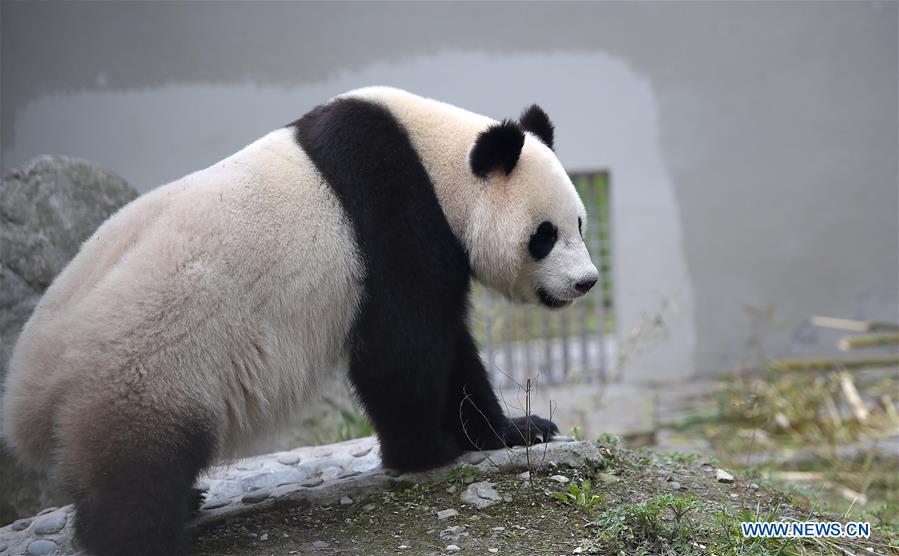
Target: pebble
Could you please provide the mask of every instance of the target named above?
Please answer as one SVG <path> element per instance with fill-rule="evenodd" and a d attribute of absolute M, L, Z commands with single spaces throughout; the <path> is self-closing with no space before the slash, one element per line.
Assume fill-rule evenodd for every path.
<path fill-rule="evenodd" d="M 453 517 L 458 516 L 459 512 L 454 509 L 451 508 L 443 510 L 437 512 L 437 516 L 438 520 L 444 520 Z"/>
<path fill-rule="evenodd" d="M 498 549 L 496 548 L 488 548 L 488 552 L 491 553 L 498 553 Z"/>
<path fill-rule="evenodd" d="M 319 486 L 323 484 L 324 480 L 319 477 L 315 478 L 308 479 L 302 482 L 301 486 L 310 488 Z"/>
<path fill-rule="evenodd" d="M 668 486 L 673 490 L 681 490 L 682 486 L 680 482 L 674 481 L 668 482 Z"/>
<path fill-rule="evenodd" d="M 25 529 L 29 527 L 33 521 L 30 517 L 26 519 L 21 519 L 14 522 L 11 526 L 12 530 L 16 531 L 20 531 Z"/>
<path fill-rule="evenodd" d="M 243 496 L 241 500 L 247 504 L 254 504 L 259 503 L 269 498 L 270 494 L 270 491 L 262 489 L 250 493 Z"/>
<path fill-rule="evenodd" d="M 440 532 L 440 537 L 443 538 L 453 537 L 457 537 L 463 534 L 465 530 L 465 526 L 460 525 L 458 526 L 452 526 L 445 529 Z"/>
<path fill-rule="evenodd" d="M 262 541 L 267 541 L 269 537 L 268 533 L 263 533 L 263 534 L 259 536 L 259 540 Z"/>
<path fill-rule="evenodd" d="M 458 545 L 452 544 L 446 546 L 445 550 L 448 552 L 457 552 L 461 551 L 461 549 Z"/>
<path fill-rule="evenodd" d="M 364 505 L 362 508 L 363 511 L 368 512 L 375 510 L 377 504 L 371 503 L 368 504 Z"/>
<path fill-rule="evenodd" d="M 321 473 L 322 479 L 327 480 L 332 480 L 338 478 L 345 471 L 340 467 L 335 466 L 331 466 L 323 469 Z"/>
<path fill-rule="evenodd" d="M 319 540 L 318 540 L 312 543 L 313 548 L 318 549 L 322 549 L 327 548 L 331 545 L 327 542 Z"/>
<path fill-rule="evenodd" d="M 282 454 L 277 457 L 276 461 L 284 465 L 294 465 L 300 462 L 301 460 L 300 456 L 295 454 L 287 453 L 289 454 Z"/>
<path fill-rule="evenodd" d="M 502 499 L 494 488 L 493 482 L 485 481 L 470 484 L 461 495 L 461 501 L 475 505 L 478 509 L 482 509 L 497 503 Z"/>
<path fill-rule="evenodd" d="M 349 497 L 345 496 L 342 496 L 339 501 L 340 505 L 351 505 L 355 502 Z"/>
<path fill-rule="evenodd" d="M 731 474 L 726 471 L 722 469 L 718 468 L 716 471 L 716 481 L 723 483 L 734 483 L 734 478 Z"/>
<path fill-rule="evenodd" d="M 211 510 L 223 507 L 229 505 L 231 502 L 231 500 L 226 498 L 219 498 L 217 499 L 213 499 L 205 503 L 201 508 L 203 510 Z"/>
<path fill-rule="evenodd" d="M 561 475 L 554 475 L 549 477 L 549 479 L 563 484 L 568 483 L 569 481 L 568 477 Z"/>
<path fill-rule="evenodd" d="M 352 451 L 351 454 L 354 457 L 363 457 L 367 455 L 371 452 L 372 447 L 364 447 L 362 448 L 358 448 Z"/>
<path fill-rule="evenodd" d="M 29 556 L 42 556 L 50 554 L 54 552 L 58 549 L 57 543 L 53 541 L 45 539 L 39 539 L 28 544 L 26 551 Z"/>
<path fill-rule="evenodd" d="M 503 527 L 499 526 L 501 527 L 496 527 L 492 528 L 492 531 L 497 532 L 501 532 L 505 530 L 505 527 Z"/>
<path fill-rule="evenodd" d="M 755 483 L 751 483 L 748 487 L 752 490 L 757 490 L 761 487 L 759 485 Z"/>
<path fill-rule="evenodd" d="M 66 516 L 62 513 L 58 513 L 54 514 L 48 515 L 39 518 L 35 521 L 33 529 L 34 533 L 41 535 L 56 533 L 64 528 L 66 523 Z"/>
<path fill-rule="evenodd" d="M 401 544 L 403 545 L 399 545 L 398 549 L 400 550 L 404 550 L 412 547 L 408 546 L 410 545 Z"/>
<path fill-rule="evenodd" d="M 457 485 L 454 484 L 452 485 L 446 489 L 446 492 L 449 494 L 454 494 L 457 490 Z"/>

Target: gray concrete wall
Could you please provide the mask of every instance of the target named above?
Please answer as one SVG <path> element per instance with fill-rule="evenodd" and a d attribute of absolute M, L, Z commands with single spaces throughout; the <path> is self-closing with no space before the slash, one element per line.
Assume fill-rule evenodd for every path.
<path fill-rule="evenodd" d="M 614 186 L 615 282 L 621 338 L 658 314 L 665 326 L 646 326 L 628 353 L 622 376 L 637 380 L 674 380 L 754 361 L 761 356 L 802 355 L 830 350 L 834 338 L 802 325 L 806 315 L 819 313 L 862 318 L 899 319 L 899 190 L 897 186 L 897 3 L 891 2 L 456 4 L 418 3 L 254 3 L 5 3 L 0 4 L 2 163 L 6 169 L 42 152 L 67 154 L 99 161 L 145 190 L 216 161 L 274 127 L 292 120 L 320 101 L 351 88 L 372 84 L 396 85 L 497 117 L 513 116 L 529 102 L 540 102 L 557 123 L 559 157 L 570 170 L 609 168 Z"/>

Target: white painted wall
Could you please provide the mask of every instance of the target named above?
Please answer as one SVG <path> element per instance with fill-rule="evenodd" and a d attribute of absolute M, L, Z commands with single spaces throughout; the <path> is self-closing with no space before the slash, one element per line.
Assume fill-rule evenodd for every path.
<path fill-rule="evenodd" d="M 220 159 L 272 128 L 287 123 L 326 98 L 355 87 L 379 83 L 399 86 L 499 118 L 513 115 L 535 100 L 545 107 L 557 125 L 559 157 L 570 170 L 610 169 L 613 181 L 616 302 L 621 336 L 659 313 L 665 325 L 645 335 L 623 369 L 625 379 L 669 381 L 753 361 L 758 356 L 801 355 L 829 350 L 833 340 L 802 325 L 809 313 L 896 320 L 899 274 L 899 193 L 897 189 L 897 4 L 644 3 L 629 4 L 266 4 L 1 4 L 2 150 L 4 169 L 44 152 L 86 157 L 118 172 L 144 190 Z"/>

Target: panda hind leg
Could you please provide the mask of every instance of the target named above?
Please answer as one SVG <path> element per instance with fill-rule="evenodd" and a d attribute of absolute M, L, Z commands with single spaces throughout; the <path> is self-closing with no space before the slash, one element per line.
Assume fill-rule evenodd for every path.
<path fill-rule="evenodd" d="M 177 553 L 185 526 L 202 504 L 204 492 L 193 487 L 198 474 L 211 463 L 216 444 L 210 421 L 202 418 L 189 418 L 152 430 L 133 426 L 124 428 L 114 426 L 123 422 L 114 420 L 98 434 L 96 424 L 105 422 L 101 419 L 92 419 L 81 431 L 79 436 L 69 436 L 69 442 L 63 452 L 62 478 L 75 503 L 75 540 L 79 547 L 96 556 L 151 556 Z"/>

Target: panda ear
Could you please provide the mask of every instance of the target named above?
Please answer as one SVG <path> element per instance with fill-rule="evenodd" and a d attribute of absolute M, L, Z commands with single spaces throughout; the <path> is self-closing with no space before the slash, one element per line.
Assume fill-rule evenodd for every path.
<path fill-rule="evenodd" d="M 501 123 L 492 125 L 479 134 L 471 151 L 469 161 L 473 173 L 479 177 L 484 178 L 493 170 L 502 169 L 506 175 L 512 172 L 519 158 L 525 139 L 524 131 L 514 122 L 509 120 L 505 120 Z"/>
<path fill-rule="evenodd" d="M 547 146 L 552 150 L 554 145 L 554 127 L 548 116 L 538 105 L 534 104 L 524 110 L 519 119 L 520 124 L 523 129 L 532 133 L 536 136 Z"/>

